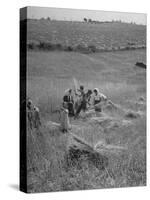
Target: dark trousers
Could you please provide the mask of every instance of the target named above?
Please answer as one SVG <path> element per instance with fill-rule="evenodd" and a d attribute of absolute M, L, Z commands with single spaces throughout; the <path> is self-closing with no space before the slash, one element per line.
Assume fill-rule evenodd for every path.
<path fill-rule="evenodd" d="M 98 100 L 95 100 L 94 104 L 95 106 L 95 111 L 100 112 L 102 111 L 101 107 L 96 107 L 96 104 L 98 104 L 102 101 Z"/>
<path fill-rule="evenodd" d="M 85 113 L 86 109 L 86 101 L 82 101 L 78 108 L 77 107 L 76 116 L 78 116 L 82 109 Z"/>

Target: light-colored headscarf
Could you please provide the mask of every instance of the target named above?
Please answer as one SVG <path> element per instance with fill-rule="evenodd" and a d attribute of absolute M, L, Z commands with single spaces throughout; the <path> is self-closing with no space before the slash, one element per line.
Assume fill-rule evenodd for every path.
<path fill-rule="evenodd" d="M 98 88 L 95 88 L 93 89 L 97 91 L 97 96 L 100 96 L 103 101 L 106 101 L 107 99 L 107 98 L 104 94 L 100 92 Z"/>
<path fill-rule="evenodd" d="M 94 90 L 96 90 L 99 95 L 99 89 L 98 88 L 94 88 Z"/>

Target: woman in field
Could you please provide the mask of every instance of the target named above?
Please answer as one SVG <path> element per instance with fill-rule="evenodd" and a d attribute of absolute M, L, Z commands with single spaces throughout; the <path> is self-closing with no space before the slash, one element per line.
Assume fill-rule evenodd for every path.
<path fill-rule="evenodd" d="M 68 111 L 68 107 L 67 102 L 63 102 L 63 104 L 61 108 L 60 117 L 61 128 L 62 132 L 68 132 L 69 129 L 71 129 L 71 127 L 68 115 L 69 113 Z"/>

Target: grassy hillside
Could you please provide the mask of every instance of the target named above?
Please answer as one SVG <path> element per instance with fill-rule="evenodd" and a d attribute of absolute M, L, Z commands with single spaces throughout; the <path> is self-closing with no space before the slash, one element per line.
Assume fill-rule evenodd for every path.
<path fill-rule="evenodd" d="M 27 93 L 33 100 L 40 110 L 43 126 L 38 130 L 28 130 L 28 192 L 36 192 L 68 190 L 90 189 L 103 188 L 118 187 L 141 186 L 146 185 L 146 92 L 146 70 L 135 66 L 135 62 L 139 61 L 146 62 L 146 54 L 145 50 L 137 50 L 135 51 L 128 51 L 88 54 L 83 54 L 72 52 L 39 52 L 29 51 L 27 57 L 27 71 L 28 75 L 27 86 Z M 118 108 L 108 107 L 104 109 L 102 115 L 97 119 L 101 121 L 94 121 L 94 117 L 88 118 L 81 118 L 77 120 L 71 120 L 71 124 L 75 125 L 79 128 L 71 130 L 76 134 L 92 145 L 96 144 L 100 141 L 104 141 L 108 144 L 125 146 L 127 150 L 121 153 L 116 153 L 100 154 L 102 160 L 98 169 L 92 162 L 87 160 L 85 156 L 81 156 L 77 163 L 68 165 L 68 158 L 66 157 L 69 134 L 63 134 L 59 131 L 52 131 L 50 126 L 47 125 L 50 120 L 59 122 L 59 114 L 52 114 L 52 111 L 60 105 L 65 88 L 73 88 L 72 77 L 75 77 L 80 83 L 84 84 L 86 89 L 98 87 Z"/>
<path fill-rule="evenodd" d="M 69 190 L 89 189 L 118 187 L 141 186 L 146 185 L 146 70 L 135 65 L 136 61 L 146 63 L 146 26 L 141 25 L 121 23 L 119 22 L 95 24 L 79 22 L 73 22 L 41 20 L 28 20 L 28 24 L 27 40 L 28 44 L 27 61 L 27 94 L 39 108 L 42 122 L 42 126 L 38 129 L 28 129 L 27 135 L 28 181 L 28 192 L 39 192 Z M 59 114 L 52 112 L 60 106 L 64 92 L 68 88 L 74 88 L 73 78 L 77 79 L 79 85 L 83 84 L 86 90 L 97 87 L 103 93 L 114 103 L 114 106 L 108 104 L 103 109 L 102 113 L 98 116 L 92 115 L 88 117 L 82 113 L 79 119 L 71 119 L 72 128 L 72 132 L 93 146 L 103 141 L 109 145 L 125 147 L 126 151 L 122 152 L 109 152 L 105 154 L 100 153 L 101 163 L 95 165 L 83 155 L 74 163 L 68 158 L 68 146 L 71 142 L 69 133 L 64 134 L 59 130 L 53 131 L 51 121 L 60 122 Z M 81 54 L 83 53 L 92 53 L 90 54 Z"/>
<path fill-rule="evenodd" d="M 60 102 L 63 95 L 63 93 L 66 88 L 73 87 L 73 83 L 72 78 L 75 77 L 78 81 L 86 86 L 86 88 L 90 88 L 99 87 L 101 91 L 111 98 L 117 99 L 119 94 L 119 98 L 123 98 L 121 94 L 128 95 L 125 91 L 131 91 L 131 92 L 128 98 L 133 95 L 132 91 L 145 92 L 146 76 L 146 71 L 135 66 L 135 63 L 138 61 L 146 62 L 146 52 L 143 50 L 135 50 L 137 51 L 132 51 L 105 53 L 92 54 L 88 55 L 84 54 L 69 52 L 29 52 L 27 57 L 28 65 L 28 93 L 30 97 L 34 99 L 37 103 L 43 99 L 46 101 L 49 99 L 57 97 L 56 99 Z"/>
<path fill-rule="evenodd" d="M 27 37 L 28 45 L 29 49 L 36 49 L 36 48 L 40 49 L 51 50 L 55 49 L 73 51 L 91 52 L 100 51 L 122 50 L 126 49 L 143 48 L 146 46 L 146 26 L 140 25 L 117 22 L 109 23 L 95 24 L 80 22 L 55 21 L 44 20 L 28 20 L 28 28 Z"/>

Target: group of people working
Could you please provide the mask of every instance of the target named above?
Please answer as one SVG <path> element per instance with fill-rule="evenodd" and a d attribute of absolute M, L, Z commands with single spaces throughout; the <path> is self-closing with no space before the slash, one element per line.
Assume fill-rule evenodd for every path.
<path fill-rule="evenodd" d="M 92 90 L 88 89 L 90 90 L 85 91 L 84 86 L 80 86 L 80 88 L 75 90 L 69 89 L 66 90 L 64 95 L 63 98 L 63 105 L 61 108 L 61 125 L 62 131 L 66 132 L 70 127 L 69 118 L 70 117 L 78 118 L 79 115 L 81 111 L 85 112 L 86 111 L 89 109 L 93 109 L 97 112 L 101 112 L 103 103 L 107 101 L 107 97 L 104 94 L 100 93 L 98 88 L 96 88 Z M 41 126 L 41 122 L 39 108 L 33 104 L 32 100 L 31 99 L 27 99 L 26 108 L 27 115 L 29 127 L 32 129 L 33 128 L 38 128 Z"/>
<path fill-rule="evenodd" d="M 81 111 L 85 112 L 88 108 L 94 108 L 95 110 L 96 111 L 101 112 L 101 103 L 106 101 L 107 99 L 107 98 L 104 94 L 100 93 L 98 88 L 95 88 L 93 91 L 89 89 L 86 93 L 84 87 L 84 86 L 81 85 L 79 89 L 73 91 L 72 89 L 69 89 L 65 91 L 65 94 L 63 98 L 63 106 L 68 109 L 68 113 L 70 117 L 73 116 L 76 118 L 78 117 Z"/>

